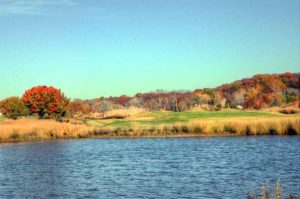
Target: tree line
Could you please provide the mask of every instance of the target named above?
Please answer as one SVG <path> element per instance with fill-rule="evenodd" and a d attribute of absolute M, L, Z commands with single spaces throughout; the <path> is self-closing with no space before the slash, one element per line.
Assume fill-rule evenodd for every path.
<path fill-rule="evenodd" d="M 75 100 L 70 103 L 70 109 L 73 114 L 78 113 L 103 112 L 115 109 L 131 107 L 132 106 L 142 108 L 151 111 L 157 111 L 161 110 L 179 112 L 186 111 L 196 107 L 199 107 L 205 110 L 211 110 L 218 111 L 225 107 L 229 108 L 252 109 L 260 109 L 275 106 L 281 106 L 287 104 L 299 104 L 300 74 L 298 73 L 285 73 L 283 74 L 276 74 L 272 75 L 268 74 L 260 75 L 256 75 L 250 78 L 240 80 L 211 89 L 212 88 L 197 89 L 193 91 L 174 91 L 170 92 L 162 90 L 158 90 L 153 92 L 139 93 L 132 97 L 124 95 L 117 97 L 102 97 L 91 100 Z"/>
<path fill-rule="evenodd" d="M 145 109 L 149 111 L 159 111 L 161 110 L 179 112 L 186 111 L 197 107 L 206 110 L 211 110 L 218 111 L 225 107 L 229 108 L 250 109 L 260 109 L 275 106 L 281 106 L 285 104 L 299 104 L 300 73 L 286 73 L 270 75 L 268 74 L 260 75 L 256 75 L 250 78 L 240 80 L 211 89 L 212 88 L 197 89 L 193 91 L 170 91 L 158 90 L 154 92 L 139 93 L 134 96 L 128 96 L 124 95 L 117 97 L 102 97 L 90 100 L 82 100 L 78 99 L 71 101 L 58 89 L 53 87 L 41 86 L 34 87 L 26 91 L 21 98 L 17 97 L 12 97 L 5 99 L 0 102 L 0 111 L 4 116 L 15 119 L 21 116 L 32 115 L 36 115 L 42 118 L 60 118 L 68 115 L 72 116 L 77 115 L 81 115 L 93 113 L 102 113 L 116 109 L 122 109 L 130 107 L 136 107 Z"/>

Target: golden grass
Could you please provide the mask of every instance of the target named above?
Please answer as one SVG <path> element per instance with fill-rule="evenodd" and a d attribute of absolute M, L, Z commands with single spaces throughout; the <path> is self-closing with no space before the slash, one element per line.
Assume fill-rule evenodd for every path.
<path fill-rule="evenodd" d="M 275 134 L 279 135 L 296 134 L 300 135 L 300 119 L 296 118 L 267 118 L 263 119 L 247 118 L 241 119 L 232 119 L 212 121 L 204 121 L 206 122 L 198 121 L 194 121 L 189 125 L 192 129 L 197 128 L 202 128 L 204 133 L 212 133 L 210 132 L 219 133 L 227 132 L 229 133 L 241 135 L 264 135 Z"/>
<path fill-rule="evenodd" d="M 0 123 L 0 140 L 24 140 L 43 139 L 66 138 L 72 138 L 87 137 L 89 134 L 89 128 L 82 124 L 60 123 L 53 120 L 48 120 L 26 119 L 22 119 L 18 120 L 7 120 Z"/>
<path fill-rule="evenodd" d="M 142 136 L 147 137 L 174 136 L 222 136 L 227 135 L 231 136 L 248 135 L 300 135 L 300 117 L 285 116 L 287 117 L 267 117 L 263 118 L 251 117 L 221 118 L 193 119 L 187 122 L 164 124 L 141 125 L 139 121 L 133 122 L 129 126 L 119 127 L 113 127 L 109 126 L 105 127 L 100 127 L 95 124 L 87 126 L 87 125 L 78 120 L 71 120 L 67 123 L 62 123 L 51 120 L 42 120 L 25 118 L 18 120 L 5 120 L 0 122 L 0 141 L 20 141 L 46 139 L 73 138 L 97 137 L 138 137 Z"/>
<path fill-rule="evenodd" d="M 97 112 L 88 114 L 81 117 L 81 118 L 90 119 L 111 119 L 115 118 L 120 119 L 137 116 L 138 115 L 142 113 L 148 112 L 145 109 L 141 108 L 134 107 L 130 107 L 128 108 L 116 109 L 104 112 L 104 113 Z"/>
<path fill-rule="evenodd" d="M 215 135 L 279 135 L 300 135 L 300 119 L 287 117 L 288 118 L 267 118 L 263 119 L 247 118 L 217 119 L 203 120 L 193 120 L 187 123 L 178 123 L 169 125 L 165 124 L 156 126 L 140 126 L 134 123 L 130 127 L 118 128 L 106 127 L 102 128 L 94 129 L 94 134 L 97 135 L 124 136 L 150 136 L 173 135 L 200 135 L 204 136 Z"/>
<path fill-rule="evenodd" d="M 139 114 L 146 112 L 146 110 L 141 108 L 133 107 L 128 107 L 130 108 L 116 109 L 109 111 L 105 112 L 103 117 L 106 118 L 118 118 L 118 117 L 120 118 L 133 117 Z"/>

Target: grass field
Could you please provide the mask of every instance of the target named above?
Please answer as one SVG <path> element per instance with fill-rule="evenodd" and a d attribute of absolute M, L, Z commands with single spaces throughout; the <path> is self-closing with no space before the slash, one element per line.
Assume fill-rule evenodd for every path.
<path fill-rule="evenodd" d="M 180 124 L 184 124 L 195 121 L 214 121 L 235 120 L 256 119 L 265 119 L 272 118 L 276 119 L 281 118 L 300 118 L 300 114 L 288 115 L 277 113 L 268 112 L 250 111 L 244 111 L 226 110 L 228 111 L 216 112 L 209 111 L 193 112 L 148 112 L 137 115 L 135 117 L 131 117 L 124 119 L 118 119 L 96 120 L 87 120 L 85 121 L 89 126 L 98 127 L 125 128 L 123 127 L 139 126 L 144 127 L 164 125 Z"/>

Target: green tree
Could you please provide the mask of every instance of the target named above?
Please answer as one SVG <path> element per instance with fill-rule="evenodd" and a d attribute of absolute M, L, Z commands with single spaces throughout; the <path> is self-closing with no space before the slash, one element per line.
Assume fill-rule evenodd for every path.
<path fill-rule="evenodd" d="M 6 118 L 16 119 L 22 116 L 25 116 L 29 114 L 29 110 L 25 105 L 23 101 L 18 97 L 12 97 L 5 99 L 0 102 L 0 110 Z"/>

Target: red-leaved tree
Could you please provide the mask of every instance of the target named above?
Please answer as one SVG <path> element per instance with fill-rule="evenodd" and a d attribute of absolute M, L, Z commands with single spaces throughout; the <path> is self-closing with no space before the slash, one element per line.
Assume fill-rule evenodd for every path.
<path fill-rule="evenodd" d="M 33 114 L 38 114 L 41 118 L 50 117 L 58 117 L 65 116 L 65 115 L 67 111 L 67 106 L 69 102 L 69 98 L 68 100 L 61 91 L 51 86 L 50 87 L 44 86 L 38 86 L 30 89 L 26 91 L 22 98 L 22 99 L 25 104 L 29 109 L 32 115 Z"/>

